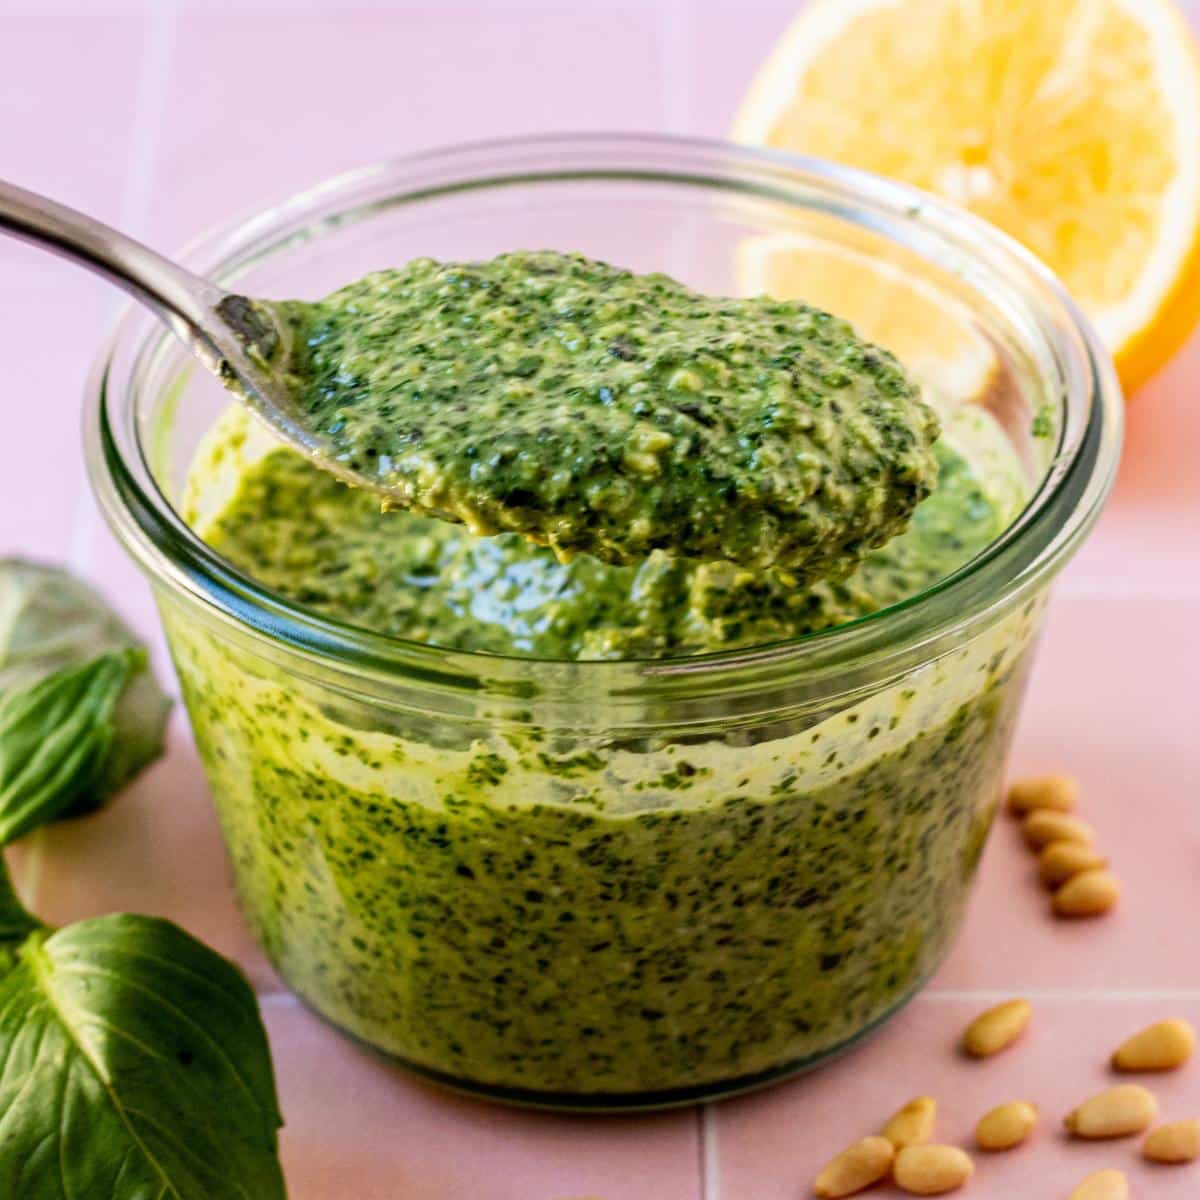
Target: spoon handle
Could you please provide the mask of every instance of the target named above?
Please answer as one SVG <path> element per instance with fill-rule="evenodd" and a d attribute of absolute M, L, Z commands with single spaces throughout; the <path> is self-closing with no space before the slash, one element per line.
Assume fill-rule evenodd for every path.
<path fill-rule="evenodd" d="M 211 312 L 224 296 L 222 290 L 169 260 L 143 244 L 94 219 L 46 197 L 0 179 L 0 230 L 87 267 L 149 306 L 200 356 L 210 361 L 221 356 L 204 329 L 212 323 Z"/>

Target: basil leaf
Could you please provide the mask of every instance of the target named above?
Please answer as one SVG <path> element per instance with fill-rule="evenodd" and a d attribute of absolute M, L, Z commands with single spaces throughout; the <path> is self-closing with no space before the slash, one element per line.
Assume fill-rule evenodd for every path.
<path fill-rule="evenodd" d="M 57 672 L 86 664 L 101 655 L 141 648 L 138 639 L 95 590 L 60 568 L 9 558 L 0 560 L 0 697 L 29 688 Z M 59 816 L 74 816 L 99 807 L 145 766 L 162 754 L 164 729 L 170 705 L 142 656 L 129 676 L 113 710 L 114 733 L 103 762 L 90 783 Z"/>
<path fill-rule="evenodd" d="M 105 916 L 51 931 L 23 908 L 0 856 L 0 1197 L 45 1200 L 287 1200 L 277 1147 L 280 1117 L 269 1050 L 254 993 L 238 968 L 164 919 L 129 915 Z M 49 821 L 93 807 L 160 752 L 168 703 L 146 668 L 146 653 L 92 590 L 54 569 L 0 560 L 0 848 Z"/>
<path fill-rule="evenodd" d="M 42 1200 L 280 1200 L 287 1195 L 277 1157 L 277 1132 L 281 1123 L 266 1038 L 252 990 L 236 967 L 164 919 L 116 914 L 83 921 L 56 932 L 38 928 L 23 941 L 8 972 L 0 976 L 0 1196 Z"/>
<path fill-rule="evenodd" d="M 83 797 L 94 795 L 114 739 L 114 708 L 142 652 L 126 651 L 102 655 L 82 667 L 62 669 L 27 688 L 0 696 L 0 846 L 7 845 L 26 833 L 72 811 Z"/>

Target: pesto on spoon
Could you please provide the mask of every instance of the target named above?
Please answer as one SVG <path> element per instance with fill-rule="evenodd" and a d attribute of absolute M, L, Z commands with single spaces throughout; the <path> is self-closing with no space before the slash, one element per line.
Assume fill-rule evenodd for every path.
<path fill-rule="evenodd" d="M 330 446 L 339 472 L 384 494 L 384 505 L 460 522 L 480 536 L 514 531 L 569 558 L 584 553 L 609 563 L 635 563 L 658 548 L 683 557 L 783 568 L 801 585 L 846 576 L 869 552 L 899 534 L 936 481 L 937 420 L 892 355 L 859 339 L 847 323 L 798 302 L 708 297 L 662 274 L 639 275 L 573 253 L 511 252 L 485 262 L 443 263 L 425 258 L 362 278 L 319 302 L 276 302 L 271 315 L 282 320 L 295 417 L 317 444 Z"/>
<path fill-rule="evenodd" d="M 869 552 L 899 534 L 936 481 L 937 420 L 891 355 L 858 339 L 846 322 L 796 302 L 708 297 L 662 275 L 639 275 L 576 255 L 546 251 L 503 254 L 485 263 L 445 264 L 426 259 L 368 276 L 315 303 L 258 300 L 224 291 L 126 236 L 63 205 L 0 181 L 0 229 L 71 258 L 118 284 L 148 306 L 275 431 L 346 482 L 383 494 L 383 505 L 463 523 L 475 534 L 514 532 L 551 547 L 564 560 L 582 552 L 612 564 L 635 563 L 657 548 L 680 557 L 782 569 L 800 586 L 847 576 Z"/>

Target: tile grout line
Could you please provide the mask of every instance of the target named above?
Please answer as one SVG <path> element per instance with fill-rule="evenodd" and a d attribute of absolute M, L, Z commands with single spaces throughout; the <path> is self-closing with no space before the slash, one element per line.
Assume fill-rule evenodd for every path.
<path fill-rule="evenodd" d="M 148 222 L 154 165 L 162 133 L 176 23 L 175 9 L 156 6 L 146 9 L 147 37 L 135 98 L 135 114 L 125 186 L 120 205 L 120 219 L 125 230 L 137 236 Z M 77 572 L 85 573 L 90 564 L 99 514 L 89 485 L 85 482 L 75 508 L 67 551 L 68 564 Z M 39 829 L 33 840 L 21 874 L 23 898 L 35 910 L 38 904 L 46 849 L 45 832 Z M 119 310 L 121 301 L 115 298 L 109 310 L 111 320 Z"/>
<path fill-rule="evenodd" d="M 688 131 L 691 113 L 691 90 L 687 68 L 688 52 L 691 46 L 691 14 L 681 0 L 658 0 L 657 15 L 657 34 L 660 50 L 660 102 L 664 129 L 671 133 L 683 133 Z"/>
<path fill-rule="evenodd" d="M 1151 587 L 1131 583 L 1114 586 L 1110 583 L 1062 580 L 1053 585 L 1051 593 L 1051 603 L 1059 599 L 1098 599 L 1111 601 L 1152 599 L 1167 602 L 1182 602 L 1190 605 L 1200 602 L 1200 589 L 1196 585 L 1184 583 L 1161 583 Z"/>
<path fill-rule="evenodd" d="M 153 179 L 165 123 L 165 111 L 170 83 L 170 65 L 174 54 L 179 6 L 176 2 L 164 5 L 152 5 L 148 10 L 149 28 L 131 143 L 130 166 L 122 203 L 122 217 L 133 235 L 144 235 L 150 217 Z"/>
<path fill-rule="evenodd" d="M 169 70 L 175 39 L 176 11 L 174 6 L 153 5 L 146 10 L 147 30 L 146 43 L 135 99 L 135 111 L 130 144 L 129 162 L 119 215 L 123 231 L 135 236 L 143 236 L 149 220 L 154 169 L 164 124 L 164 113 L 170 78 Z M 90 565 L 98 514 L 90 487 L 84 486 L 76 506 L 67 556 L 70 567 L 83 574 Z M 110 323 L 127 302 L 115 297 L 108 309 Z"/>
<path fill-rule="evenodd" d="M 701 1200 L 721 1200 L 721 1183 L 719 1165 L 719 1142 L 715 1103 L 705 1102 L 698 1108 L 701 1196 Z"/>
<path fill-rule="evenodd" d="M 1008 988 L 925 989 L 912 998 L 915 1004 L 925 1001 L 944 1003 L 976 1002 L 983 1003 L 996 1003 L 1018 996 L 1033 1001 L 1052 1003 L 1123 1003 L 1151 1000 L 1200 1000 L 1200 988 L 1194 987 L 1058 988 L 1025 988 L 1015 985 Z"/>

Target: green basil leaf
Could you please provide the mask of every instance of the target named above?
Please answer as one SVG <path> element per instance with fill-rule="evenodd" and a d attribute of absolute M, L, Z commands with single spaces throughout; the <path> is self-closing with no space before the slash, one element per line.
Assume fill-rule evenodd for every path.
<path fill-rule="evenodd" d="M 0 846 L 7 845 L 32 830 L 71 812 L 83 798 L 95 794 L 96 782 L 104 771 L 114 738 L 114 710 L 125 684 L 136 667 L 141 651 L 103 654 L 81 667 L 66 667 L 26 688 L 0 696 Z"/>
<path fill-rule="evenodd" d="M 27 689 L 56 672 L 86 664 L 103 654 L 142 648 L 138 639 L 95 590 L 62 569 L 14 558 L 0 559 L 0 697 Z M 71 806 L 58 816 L 75 816 L 100 806 L 143 768 L 162 754 L 165 723 L 171 705 L 146 664 L 144 654 L 127 680 L 113 711 L 114 734 L 105 757 L 89 788 L 76 795 Z"/>
<path fill-rule="evenodd" d="M 277 1154 L 277 1132 L 281 1124 L 267 1042 L 253 993 L 240 970 L 169 922 L 156 918 L 117 914 L 83 921 L 56 932 L 36 930 L 17 949 L 15 964 L 0 979 L 0 1196 L 39 1200 L 281 1200 L 286 1194 Z"/>

